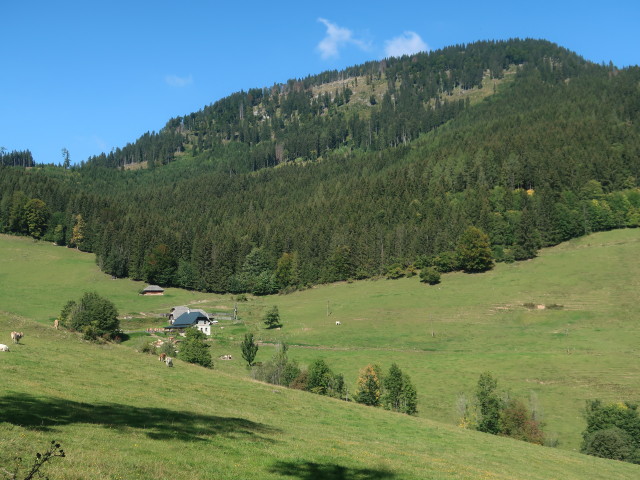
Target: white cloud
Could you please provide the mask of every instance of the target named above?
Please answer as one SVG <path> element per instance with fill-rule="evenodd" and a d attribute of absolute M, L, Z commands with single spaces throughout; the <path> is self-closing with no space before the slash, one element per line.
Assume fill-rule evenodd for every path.
<path fill-rule="evenodd" d="M 165 75 L 165 81 L 168 85 L 172 87 L 176 87 L 180 88 L 185 87 L 193 83 L 192 75 L 185 77 L 180 77 L 176 75 Z"/>
<path fill-rule="evenodd" d="M 405 31 L 402 35 L 389 40 L 385 41 L 385 57 L 399 57 L 403 55 L 408 55 L 422 51 L 428 51 L 429 47 L 428 46 L 417 33 L 410 31 Z"/>
<path fill-rule="evenodd" d="M 322 59 L 327 59 L 339 56 L 339 49 L 348 45 L 354 45 L 363 50 L 369 50 L 369 44 L 362 40 L 354 38 L 351 30 L 339 26 L 323 18 L 318 18 L 318 21 L 324 24 L 327 28 L 326 35 L 320 42 L 317 47 Z"/>

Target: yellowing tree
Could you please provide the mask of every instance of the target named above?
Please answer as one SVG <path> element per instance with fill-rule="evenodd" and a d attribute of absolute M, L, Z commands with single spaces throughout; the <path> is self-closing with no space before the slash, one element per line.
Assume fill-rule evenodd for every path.
<path fill-rule="evenodd" d="M 72 235 L 69 242 L 69 247 L 76 247 L 81 250 L 82 243 L 85 237 L 85 227 L 86 225 L 83 219 L 81 214 L 75 215 L 75 223 L 72 231 Z"/>
<path fill-rule="evenodd" d="M 369 364 L 365 368 L 361 370 L 357 385 L 357 391 L 354 398 L 355 398 L 356 402 L 371 406 L 379 406 L 382 394 L 381 377 L 381 371 L 378 365 Z"/>

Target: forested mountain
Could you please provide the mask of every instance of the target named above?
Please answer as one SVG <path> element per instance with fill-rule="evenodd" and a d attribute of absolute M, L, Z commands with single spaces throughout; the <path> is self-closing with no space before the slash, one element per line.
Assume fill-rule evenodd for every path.
<path fill-rule="evenodd" d="M 102 269 L 114 275 L 210 291 L 267 293 L 320 282 L 359 278 L 435 265 L 442 271 L 457 268 L 454 250 L 464 230 L 474 225 L 489 235 L 496 261 L 530 258 L 538 249 L 591 231 L 640 226 L 640 130 L 640 69 L 597 65 L 551 43 L 537 40 L 513 40 L 463 45 L 398 59 L 394 58 L 231 95 L 195 113 L 170 120 L 161 132 L 147 134 L 134 143 L 73 168 L 51 167 L 1 167 L 0 227 L 7 232 L 28 234 L 96 253 Z M 143 161 L 148 168 L 128 170 Z"/>

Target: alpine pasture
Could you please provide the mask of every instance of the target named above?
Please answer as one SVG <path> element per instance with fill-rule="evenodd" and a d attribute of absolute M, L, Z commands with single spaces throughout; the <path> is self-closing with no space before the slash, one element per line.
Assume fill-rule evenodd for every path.
<path fill-rule="evenodd" d="M 423 286 L 416 277 L 326 285 L 288 295 L 253 298 L 238 303 L 239 322 L 221 321 L 211 341 L 216 368 L 209 370 L 178 361 L 173 369 L 135 350 L 147 326 L 161 326 L 166 319 L 156 317 L 175 305 L 192 305 L 212 311 L 230 311 L 237 300 L 233 297 L 169 289 L 164 296 L 148 298 L 137 295 L 143 283 L 114 279 L 99 272 L 92 255 L 23 238 L 0 236 L 0 343 L 9 343 L 10 331 L 24 331 L 22 343 L 0 354 L 0 465 L 10 469 L 14 456 L 32 456 L 54 438 L 62 443 L 68 456 L 46 466 L 50 478 L 180 478 L 420 479 L 427 478 L 638 478 L 638 466 L 593 458 L 578 453 L 585 400 L 595 398 L 611 401 L 640 399 L 637 313 L 638 264 L 632 260 L 640 254 L 640 231 L 620 230 L 585 237 L 541 252 L 538 258 L 522 263 L 502 264 L 486 274 L 444 274 L 441 285 Z M 252 331 L 261 342 L 257 360 L 266 361 L 273 352 L 271 345 L 283 340 L 290 345 L 289 356 L 304 365 L 322 356 L 336 373 L 343 373 L 352 392 L 359 369 L 370 363 L 379 363 L 385 371 L 393 361 L 412 377 L 419 394 L 418 418 L 252 381 L 239 354 L 239 342 L 244 332 Z M 480 372 L 492 371 L 501 388 L 527 399 L 533 397 L 544 414 L 546 433 L 558 439 L 559 448 L 541 447 L 457 428 L 456 399 L 463 391 L 471 397 Z M 119 309 L 125 331 L 143 331 L 122 344 L 96 345 L 82 341 L 77 335 L 51 327 L 65 301 L 78 298 L 88 289 L 110 298 Z M 278 305 L 283 329 L 265 331 L 261 316 L 273 305 Z M 219 355 L 233 353 L 232 361 L 216 360 Z"/>

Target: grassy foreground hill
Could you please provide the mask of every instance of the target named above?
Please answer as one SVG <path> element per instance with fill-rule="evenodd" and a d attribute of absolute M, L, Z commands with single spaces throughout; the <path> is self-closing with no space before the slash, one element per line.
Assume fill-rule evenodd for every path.
<path fill-rule="evenodd" d="M 456 427 L 263 384 L 179 362 L 170 370 L 150 356 L 143 356 L 122 345 L 97 346 L 82 342 L 74 335 L 10 315 L 2 315 L 3 330 L 18 329 L 26 332 L 25 341 L 0 358 L 0 371 L 3 380 L 0 398 L 0 465 L 10 468 L 13 456 L 33 454 L 53 439 L 61 441 L 68 457 L 53 462 L 47 472 L 54 479 L 209 479 L 288 478 L 311 479 L 462 479 L 637 478 L 639 467 L 463 430 Z"/>
<path fill-rule="evenodd" d="M 51 478 L 336 478 L 638 478 L 638 467 L 584 456 L 564 449 L 576 449 L 584 425 L 581 414 L 585 399 L 632 400 L 640 397 L 637 362 L 639 333 L 636 319 L 638 265 L 631 260 L 640 254 L 640 236 L 638 230 L 621 230 L 585 237 L 542 252 L 538 259 L 499 267 L 483 275 L 447 274 L 439 287 L 426 287 L 415 279 L 367 281 L 323 286 L 291 295 L 260 298 L 239 305 L 243 323 L 215 331 L 214 355 L 230 352 L 240 357 L 236 342 L 243 331 L 257 332 L 264 343 L 284 339 L 293 345 L 289 355 L 304 364 L 321 356 L 353 386 L 358 369 L 370 362 L 378 362 L 386 369 L 393 360 L 412 376 L 419 392 L 419 419 L 250 381 L 239 357 L 232 362 L 217 361 L 213 371 L 178 362 L 172 370 L 124 345 L 98 346 L 81 342 L 75 335 L 51 329 L 50 322 L 67 300 L 78 297 L 89 288 L 113 299 L 123 315 L 131 316 L 166 311 L 170 305 L 192 303 L 215 309 L 232 307 L 232 298 L 170 289 L 166 297 L 146 298 L 137 295 L 140 283 L 111 279 L 98 271 L 91 255 L 22 238 L 2 236 L 0 246 L 0 322 L 0 343 L 9 343 L 9 331 L 25 331 L 23 343 L 0 357 L 0 467 L 9 468 L 15 455 L 31 455 L 54 438 L 62 442 L 69 457 L 52 465 Z M 455 396 L 463 391 L 471 394 L 479 373 L 491 369 L 504 387 L 525 398 L 534 391 L 545 414 L 547 430 L 559 436 L 561 449 L 544 448 L 455 428 Z M 281 331 L 265 331 L 259 321 L 263 311 L 278 303 L 285 326 Z M 259 351 L 259 360 L 267 360 L 272 352 L 266 345 Z M 542 310 L 537 305 L 562 306 Z"/>

